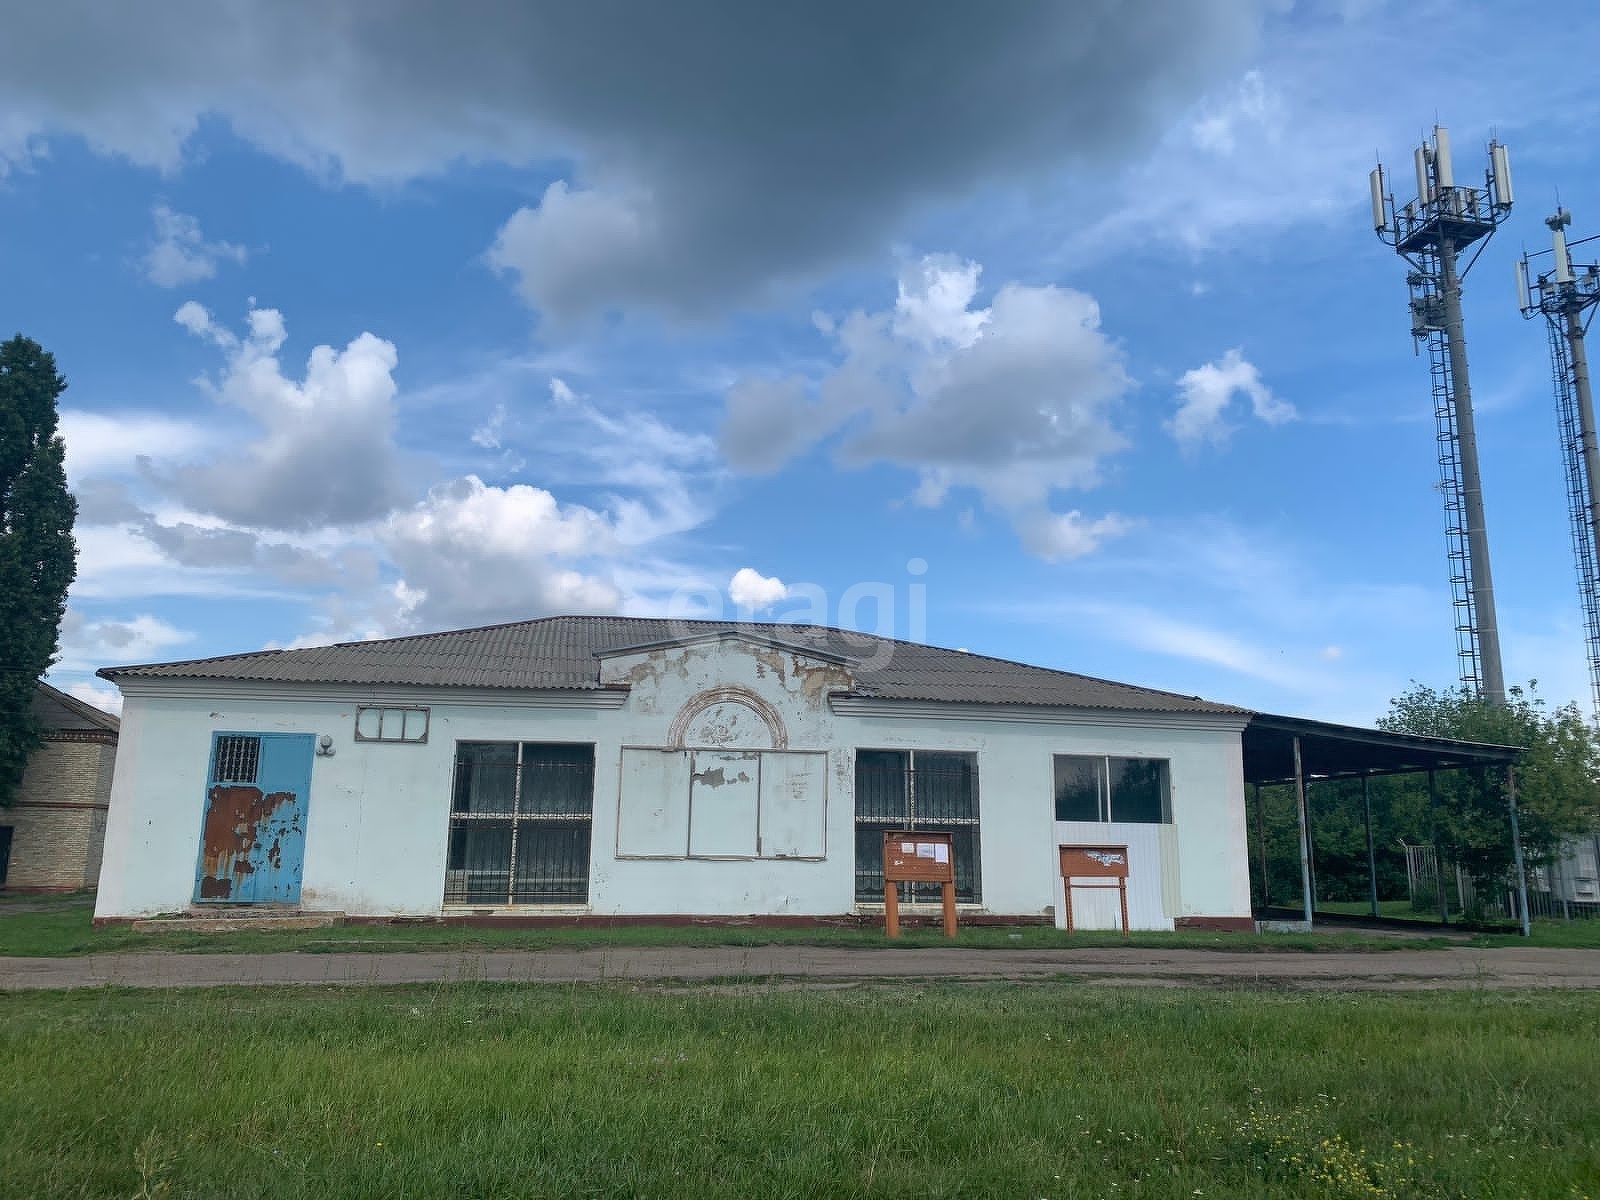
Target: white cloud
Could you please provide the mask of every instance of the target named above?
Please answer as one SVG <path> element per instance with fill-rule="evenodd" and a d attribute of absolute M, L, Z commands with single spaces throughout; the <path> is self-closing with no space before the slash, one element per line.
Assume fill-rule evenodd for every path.
<path fill-rule="evenodd" d="M 73 488 L 95 476 L 132 474 L 140 457 L 160 459 L 184 458 L 208 448 L 216 434 L 203 423 L 174 418 L 158 413 L 138 411 L 98 412 L 69 408 L 61 410 L 59 428 L 66 446 L 65 466 Z"/>
<path fill-rule="evenodd" d="M 738 608 L 754 612 L 765 611 L 789 595 L 789 587 L 776 577 L 765 577 L 752 568 L 744 567 L 735 572 L 729 584 L 729 596 Z"/>
<path fill-rule="evenodd" d="M 154 238 L 142 261 L 146 278 L 158 287 L 171 288 L 212 278 L 223 261 L 244 264 L 249 254 L 243 246 L 223 241 L 206 241 L 197 218 L 173 210 L 164 204 L 157 204 L 152 211 Z"/>
<path fill-rule="evenodd" d="M 1246 72 L 1231 91 L 1211 98 L 1187 124 L 1186 132 L 1198 148 L 1225 157 L 1235 153 L 1238 138 L 1244 129 L 1264 130 L 1281 128 L 1281 101 L 1277 95 L 1269 91 L 1259 69 Z"/>
<path fill-rule="evenodd" d="M 288 335 L 281 313 L 271 309 L 251 309 L 243 339 L 217 325 L 206 309 L 191 301 L 178 310 L 175 319 L 192 333 L 213 342 L 228 355 L 220 380 L 208 387 L 217 400 L 250 416 L 262 432 L 237 455 L 175 468 L 164 482 L 192 509 L 252 528 L 299 530 L 371 519 L 386 515 L 404 496 L 394 438 L 397 353 L 393 344 L 370 333 L 361 334 L 340 351 L 324 344 L 311 350 L 302 381 L 284 376 L 278 356 Z"/>
<path fill-rule="evenodd" d="M 974 307 L 980 268 L 972 263 L 931 255 L 903 271 L 893 310 L 875 314 L 856 312 L 830 325 L 837 365 L 819 379 L 743 379 L 729 391 L 721 444 L 732 465 L 751 472 L 771 471 L 818 442 L 834 438 L 836 456 L 847 465 L 893 462 L 918 472 L 914 500 L 935 507 L 955 488 L 972 488 L 1016 525 L 1031 550 L 1052 558 L 1072 557 L 1126 528 L 1122 518 L 1053 513 L 1049 505 L 1057 490 L 1092 488 L 1099 482 L 1101 462 L 1126 444 L 1112 417 L 1130 385 L 1118 347 L 1101 331 L 1099 308 L 1091 297 L 1071 289 L 1007 283 L 985 308 Z"/>
<path fill-rule="evenodd" d="M 533 486 L 489 487 L 474 475 L 435 487 L 421 503 L 388 519 L 378 537 L 402 578 L 396 594 L 403 620 L 429 626 L 470 624 L 572 611 L 609 612 L 618 609 L 622 594 L 604 577 L 605 561 L 617 553 L 618 540 L 612 519 L 584 506 L 560 504 L 550 492 Z"/>
<path fill-rule="evenodd" d="M 237 338 L 225 328 L 216 324 L 208 310 L 198 302 L 190 300 L 183 303 L 174 314 L 175 322 L 192 334 L 211 341 L 225 349 L 232 349 L 237 346 Z"/>
<path fill-rule="evenodd" d="M 61 645 L 60 660 L 55 669 L 65 672 L 98 670 L 101 666 L 149 662 L 174 648 L 192 640 L 192 634 L 150 614 L 141 614 L 131 618 L 90 620 L 74 607 L 69 607 L 61 625 Z"/>
<path fill-rule="evenodd" d="M 1271 20 L 1260 54 L 1244 69 L 1211 87 L 1180 119 L 1170 122 L 1154 151 L 1063 191 L 1058 213 L 1062 242 L 1059 260 L 1076 265 L 1126 255 L 1136 244 L 1167 256 L 1175 244 L 1193 254 L 1261 253 L 1262 240 L 1298 228 L 1315 241 L 1335 226 L 1355 230 L 1366 217 L 1367 192 L 1361 185 L 1379 150 L 1392 169 L 1410 176 L 1409 156 L 1429 115 L 1438 112 L 1457 138 L 1457 178 L 1482 171 L 1481 144 L 1495 131 L 1511 140 L 1514 154 L 1531 155 L 1529 113 L 1539 113 L 1539 156 L 1570 164 L 1559 147 L 1591 141 L 1595 107 L 1583 73 L 1549 72 L 1548 50 L 1535 38 L 1505 37 L 1505 13 L 1497 6 L 1458 6 L 1451 21 L 1435 24 L 1439 36 L 1429 61 L 1421 64 L 1407 23 L 1364 3 L 1283 5 L 1285 17 Z M 1586 9 L 1580 24 L 1564 29 L 1566 38 L 1594 41 L 1594 15 Z"/>
<path fill-rule="evenodd" d="M 1222 444 L 1235 431 L 1226 418 L 1236 397 L 1245 400 L 1256 418 L 1270 425 L 1279 425 L 1295 418 L 1297 412 L 1292 405 L 1276 397 L 1261 380 L 1258 369 L 1244 358 L 1241 349 L 1235 348 L 1227 351 L 1221 358 L 1185 372 L 1178 380 L 1179 406 L 1167 427 L 1182 447 L 1189 451 L 1205 443 Z"/>
<path fill-rule="evenodd" d="M 1053 630 L 1072 628 L 1089 660 L 1066 664 L 1071 669 L 1125 678 L 1274 712 L 1300 713 L 1330 720 L 1369 724 L 1405 686 L 1407 676 L 1394 663 L 1415 660 L 1418 642 L 1435 644 L 1437 667 L 1448 676 L 1455 667 L 1448 633 L 1437 639 L 1439 614 L 1448 615 L 1448 593 L 1402 584 L 1368 582 L 1278 539 L 1261 526 L 1245 529 L 1216 518 L 1193 517 L 1141 526 L 1063 582 L 1049 599 L 995 602 L 993 612 Z M 1129 651 L 1147 653 L 1152 659 L 1135 669 L 1126 659 Z"/>
<path fill-rule="evenodd" d="M 896 337 L 918 344 L 925 351 L 936 351 L 945 347 L 966 348 L 976 342 L 991 317 L 987 310 L 973 310 L 972 305 L 977 292 L 981 268 L 976 262 L 964 262 L 950 255 L 932 255 L 911 266 L 903 272 L 894 309 L 893 330 Z"/>
<path fill-rule="evenodd" d="M 1113 513 L 1097 519 L 1087 519 L 1077 510 L 1063 513 L 1037 511 L 1027 514 L 1018 521 L 1018 531 L 1026 550 L 1047 561 L 1064 561 L 1082 557 L 1094 552 L 1107 540 L 1121 536 L 1131 530 L 1136 523 Z"/>
<path fill-rule="evenodd" d="M 1070 611 L 1080 618 L 1094 621 L 1103 633 L 1140 649 L 1213 666 L 1298 693 L 1309 693 L 1325 678 L 1322 672 L 1302 661 L 1304 656 L 1289 658 L 1283 650 L 1261 645 L 1226 630 L 1212 628 L 1189 617 L 1175 616 L 1138 604 L 1121 602 L 1114 604 L 1081 603 L 1070 606 Z"/>
<path fill-rule="evenodd" d="M 500 229 L 486 259 L 496 270 L 517 276 L 519 291 L 530 307 L 562 313 L 603 310 L 617 291 L 660 298 L 669 297 L 674 289 L 676 264 L 667 257 L 647 201 L 640 197 L 625 197 L 595 190 L 571 190 L 564 180 L 549 185 L 538 207 L 518 209 Z"/>
<path fill-rule="evenodd" d="M 501 445 L 501 438 L 507 418 L 507 411 L 504 403 L 498 403 L 484 423 L 473 431 L 470 437 L 472 443 L 486 449 L 498 449 Z"/>
<path fill-rule="evenodd" d="M 319 345 L 300 378 L 287 376 L 281 364 L 287 323 L 274 309 L 253 309 L 241 334 L 220 325 L 204 307 L 191 301 L 177 311 L 177 323 L 221 352 L 225 366 L 201 387 L 219 406 L 204 425 L 69 413 L 64 428 L 91 476 L 77 485 L 88 519 L 79 525 L 80 573 L 73 597 L 101 602 L 162 595 L 262 596 L 308 606 L 321 640 L 512 620 L 562 611 L 617 611 L 701 576 L 675 559 L 672 541 L 710 516 L 724 472 L 712 436 L 671 426 L 646 410 L 601 402 L 519 360 L 430 388 L 423 409 L 490 412 L 479 442 L 494 441 L 529 479 L 492 486 L 477 475 L 440 479 L 430 459 L 403 460 L 395 448 L 398 352 L 389 342 L 364 333 L 341 351 Z M 259 431 L 239 437 L 215 429 L 229 413 Z M 130 463 L 130 439 L 153 452 Z M 351 490 L 376 477 L 381 485 Z"/>
<path fill-rule="evenodd" d="M 107 684 L 99 684 L 84 680 L 68 684 L 63 690 L 78 699 L 105 712 L 120 715 L 123 708 L 123 698 L 119 690 Z"/>

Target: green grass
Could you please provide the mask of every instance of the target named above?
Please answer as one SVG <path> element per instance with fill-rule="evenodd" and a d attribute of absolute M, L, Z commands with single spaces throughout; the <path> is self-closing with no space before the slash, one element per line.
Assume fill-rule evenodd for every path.
<path fill-rule="evenodd" d="M 1532 922 L 1531 938 L 1524 938 L 1518 933 L 1510 931 L 1478 934 L 1472 941 L 1471 945 L 1491 947 L 1540 946 L 1554 948 L 1587 949 L 1600 949 L 1600 919 L 1589 919 L 1566 921 L 1558 919 L 1538 919 Z"/>
<path fill-rule="evenodd" d="M 0 999 L 0 1196 L 393 1197 L 397 1196 L 908 1197 L 1576 1197 L 1600 1192 L 1600 1115 L 1591 1090 L 1600 1073 L 1600 995 L 1479 993 L 1365 995 L 1131 991 L 1075 986 L 885 986 L 826 991 L 749 988 L 645 990 L 460 984 L 422 988 L 30 993 Z"/>
<path fill-rule="evenodd" d="M 1381 918 L 1388 920 L 1399 920 L 1438 924 L 1438 913 L 1416 910 L 1409 900 L 1387 900 L 1378 902 Z M 1365 918 L 1371 915 L 1371 901 L 1337 901 L 1317 900 L 1316 911 Z"/>
<path fill-rule="evenodd" d="M 952 945 L 1001 949 L 1118 947 L 1250 951 L 1306 951 L 1410 949 L 1449 944 L 1444 940 L 1397 939 L 1346 932 L 1305 935 L 1287 934 L 1139 933 L 1127 938 L 1108 932 L 1067 933 L 1043 926 L 965 928 L 953 944 L 936 929 L 908 928 L 897 941 L 886 940 L 881 928 L 768 928 L 750 925 L 583 927 L 548 927 L 536 929 L 470 928 L 432 924 L 350 925 L 310 931 L 178 932 L 142 933 L 127 927 L 92 928 L 92 901 L 76 899 L 60 902 L 46 910 L 9 913 L 0 908 L 0 956 L 52 957 L 149 950 L 228 953 L 457 950 L 466 951 L 624 946 L 741 946 L 795 944 L 841 947 L 936 947 Z"/>

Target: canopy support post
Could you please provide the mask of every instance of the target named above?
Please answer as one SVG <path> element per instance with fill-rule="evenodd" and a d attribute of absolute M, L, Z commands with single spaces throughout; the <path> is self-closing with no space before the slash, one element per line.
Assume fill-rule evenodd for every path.
<path fill-rule="evenodd" d="M 1521 931 L 1524 937 L 1531 937 L 1531 927 L 1524 856 L 1521 842 L 1516 793 L 1514 766 L 1509 764 L 1506 768 L 1506 784 L 1517 885 Z"/>
<path fill-rule="evenodd" d="M 1293 740 L 1293 754 L 1299 830 L 1304 920 L 1308 928 L 1312 926 L 1314 906 L 1311 875 L 1310 843 L 1306 786 L 1303 769 L 1301 746 L 1301 739 L 1297 734 Z"/>
<path fill-rule="evenodd" d="M 1435 862 L 1436 888 L 1441 924 L 1449 925 L 1444 856 L 1439 841 L 1439 831 L 1437 817 L 1437 800 L 1436 771 L 1431 768 L 1427 771 L 1429 813 Z"/>
<path fill-rule="evenodd" d="M 1255 783 L 1254 790 L 1256 809 L 1258 849 L 1260 862 L 1262 905 L 1263 909 L 1270 907 L 1270 889 L 1264 817 L 1264 804 L 1261 783 Z"/>
<path fill-rule="evenodd" d="M 1364 771 L 1361 777 L 1363 816 L 1369 872 L 1370 899 L 1373 918 L 1381 918 L 1381 914 L 1376 875 L 1375 851 L 1370 794 L 1370 775 Z"/>

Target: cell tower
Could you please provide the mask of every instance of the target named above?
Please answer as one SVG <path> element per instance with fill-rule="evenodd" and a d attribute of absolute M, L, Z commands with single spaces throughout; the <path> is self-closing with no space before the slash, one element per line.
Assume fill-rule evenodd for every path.
<path fill-rule="evenodd" d="M 1587 327 L 1600 300 L 1600 265 L 1574 266 L 1566 233 L 1572 215 L 1563 207 L 1545 222 L 1552 232 L 1552 250 L 1524 256 L 1517 264 L 1518 303 L 1525 319 L 1541 314 L 1546 318 L 1580 596 L 1584 612 L 1587 651 L 1594 704 L 1600 715 L 1600 577 L 1597 573 L 1597 548 L 1600 544 L 1600 498 L 1594 490 L 1600 474 L 1600 454 L 1585 343 Z M 1547 253 L 1551 256 L 1551 268 L 1539 273 L 1533 264 Z M 1570 245 L 1580 245 L 1597 240 L 1592 237 Z"/>
<path fill-rule="evenodd" d="M 1381 164 L 1370 175 L 1373 223 L 1378 236 L 1412 266 L 1407 275 L 1414 342 L 1427 345 L 1435 411 L 1440 484 L 1446 510 L 1446 532 L 1461 683 L 1473 693 L 1497 705 L 1505 704 L 1505 690 L 1484 511 L 1461 303 L 1461 283 L 1499 223 L 1510 213 L 1513 197 L 1507 148 L 1495 141 L 1488 145 L 1489 164 L 1483 187 L 1458 186 L 1454 179 L 1448 131 L 1435 125 L 1432 144 L 1425 142 L 1413 152 L 1418 196 L 1400 207 L 1388 189 Z M 1471 256 L 1462 267 L 1458 256 L 1470 249 Z"/>

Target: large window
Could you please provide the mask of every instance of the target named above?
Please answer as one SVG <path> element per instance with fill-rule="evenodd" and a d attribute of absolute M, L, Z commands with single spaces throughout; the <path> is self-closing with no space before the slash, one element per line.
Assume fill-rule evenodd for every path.
<path fill-rule="evenodd" d="M 594 755 L 591 745 L 536 743 L 458 742 L 444 903 L 459 905 L 587 904 L 593 799 Z"/>
<path fill-rule="evenodd" d="M 858 902 L 882 901 L 884 894 L 882 851 L 885 831 L 909 829 L 952 833 L 958 902 L 980 904 L 978 769 L 976 754 L 936 751 L 860 750 L 856 751 L 856 898 Z M 899 893 L 904 902 L 936 902 L 941 898 L 939 885 L 901 884 Z"/>
<path fill-rule="evenodd" d="M 1172 822 L 1169 762 L 1164 759 L 1061 755 L 1054 758 L 1055 811 L 1057 821 L 1148 823 L 1161 824 Z"/>

